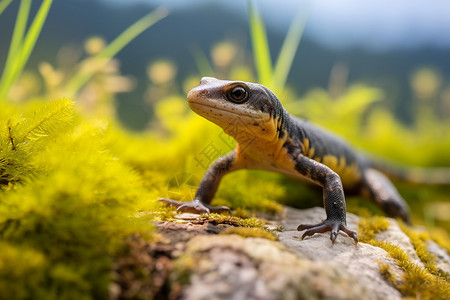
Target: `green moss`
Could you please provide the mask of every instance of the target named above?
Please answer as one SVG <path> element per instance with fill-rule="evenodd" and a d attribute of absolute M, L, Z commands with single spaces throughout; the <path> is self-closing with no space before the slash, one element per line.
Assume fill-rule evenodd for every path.
<path fill-rule="evenodd" d="M 448 251 L 446 252 L 450 254 L 450 234 L 444 230 L 440 228 L 433 228 L 431 229 L 430 230 L 430 235 L 431 239 L 437 243 L 437 244 Z"/>
<path fill-rule="evenodd" d="M 247 219 L 237 217 L 235 216 L 227 216 L 214 213 L 213 213 L 209 215 L 202 215 L 202 217 L 204 217 L 210 220 L 210 222 L 214 222 L 216 224 L 224 224 L 231 225 L 237 227 L 261 228 L 263 228 L 265 224 L 265 222 L 266 221 L 255 218 L 245 218 Z"/>
<path fill-rule="evenodd" d="M 404 272 L 400 281 L 398 283 L 390 273 L 389 268 L 385 265 L 380 265 L 380 273 L 402 293 L 405 297 L 413 297 L 419 299 L 449 299 L 450 295 L 450 283 L 441 277 L 432 273 L 426 268 L 424 269 L 413 263 L 405 251 L 398 246 L 388 242 L 375 240 L 376 233 L 386 229 L 389 224 L 385 218 L 376 217 L 369 219 L 361 219 L 359 227 L 359 234 L 364 242 L 383 249 L 388 252 L 391 257 L 395 259 L 398 265 Z M 429 256 L 424 259 L 430 259 Z M 420 239 L 416 237 L 414 239 Z"/>
<path fill-rule="evenodd" d="M 256 228 L 236 227 L 231 227 L 226 229 L 223 233 L 224 234 L 235 234 L 239 235 L 243 237 L 256 237 L 263 238 L 274 241 L 278 239 L 277 238 L 273 233 L 262 228 Z"/>
<path fill-rule="evenodd" d="M 424 264 L 424 265 L 430 273 L 437 275 L 440 274 L 436 264 L 436 256 L 428 251 L 428 247 L 427 246 L 426 241 L 430 239 L 429 235 L 425 232 L 421 231 L 420 232 L 411 228 L 406 226 L 403 222 L 399 222 L 400 227 L 405 234 L 409 237 L 412 244 L 418 256 Z"/>
<path fill-rule="evenodd" d="M 251 170 L 243 170 L 230 174 L 224 178 L 218 191 L 217 198 L 214 202 L 215 205 L 226 205 L 232 208 L 237 208 L 239 207 L 250 210 L 256 210 L 275 214 L 281 211 L 282 207 L 278 202 L 282 202 L 286 195 L 285 187 L 279 182 L 279 177 L 277 174 L 273 174 L 266 172 L 259 172 Z"/>
<path fill-rule="evenodd" d="M 361 218 L 361 220 L 359 224 L 358 235 L 360 242 L 369 243 L 374 239 L 376 234 L 387 229 L 389 226 L 389 221 L 384 217 L 378 216 L 374 216 L 376 217 L 368 218 Z"/>
<path fill-rule="evenodd" d="M 391 272 L 389 264 L 384 263 L 380 263 L 379 268 L 380 274 L 389 282 L 394 286 L 397 286 L 397 282 L 392 272 Z"/>
<path fill-rule="evenodd" d="M 7 120 L 0 123 L 0 181 L 5 187 L 0 192 L 0 231 L 2 250 L 0 257 L 1 272 L 0 285 L 3 295 L 10 295 L 9 299 L 23 299 L 32 297 L 46 299 L 75 299 L 106 298 L 111 280 L 112 256 L 120 249 L 124 239 L 132 233 L 140 233 L 147 238 L 151 238 L 152 224 L 137 214 L 138 209 L 154 209 L 156 194 L 143 186 L 141 177 L 127 165 L 112 155 L 105 147 L 104 133 L 105 129 L 101 123 L 81 120 L 74 111 L 72 102 L 65 99 L 44 104 L 34 103 L 21 112 L 17 111 L 1 120 Z"/>

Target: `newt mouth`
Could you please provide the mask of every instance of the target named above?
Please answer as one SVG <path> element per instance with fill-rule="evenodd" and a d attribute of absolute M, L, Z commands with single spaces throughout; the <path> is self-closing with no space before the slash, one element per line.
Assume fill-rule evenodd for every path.
<path fill-rule="evenodd" d="M 266 118 L 260 116 L 256 116 L 242 112 L 239 111 L 235 109 L 228 109 L 224 107 L 218 107 L 217 105 L 213 105 L 202 102 L 199 102 L 188 99 L 189 106 L 195 111 L 196 110 L 192 107 L 199 106 L 205 107 L 211 109 L 215 112 L 217 113 L 222 112 L 229 114 L 234 115 L 238 117 L 250 118 L 256 121 L 266 121 L 270 119 L 270 115 Z"/>

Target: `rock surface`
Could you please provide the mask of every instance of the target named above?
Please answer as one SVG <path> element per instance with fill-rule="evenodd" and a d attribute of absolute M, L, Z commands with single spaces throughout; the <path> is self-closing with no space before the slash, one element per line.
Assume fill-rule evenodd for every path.
<path fill-rule="evenodd" d="M 298 254 L 299 259 L 305 259 L 324 269 L 329 268 L 334 268 L 339 271 L 340 276 L 350 278 L 355 286 L 363 286 L 367 293 L 364 297 L 358 298 L 358 296 L 348 295 L 347 299 L 401 299 L 400 293 L 389 283 L 383 278 L 379 270 L 381 262 L 390 266 L 391 270 L 395 269 L 397 272 L 401 272 L 394 259 L 390 258 L 388 254 L 385 250 L 361 242 L 355 246 L 353 240 L 344 233 L 340 233 L 333 246 L 328 233 L 320 234 L 301 240 L 302 232 L 297 231 L 297 226 L 301 223 L 319 223 L 325 216 L 323 208 L 315 208 L 304 210 L 299 210 L 290 208 L 286 208 L 283 224 L 285 230 L 277 233 L 281 243 L 282 243 Z M 358 227 L 358 217 L 352 214 L 348 214 L 347 217 L 348 226 L 355 231 Z"/>
<path fill-rule="evenodd" d="M 343 233 L 339 234 L 334 245 L 330 242 L 330 233 L 316 234 L 301 241 L 302 233 L 295 228 L 301 223 L 318 223 L 326 216 L 323 208 L 315 208 L 304 210 L 285 208 L 283 218 L 271 224 L 274 228 L 283 226 L 283 231 L 274 231 L 279 240 L 275 241 L 252 237 L 245 238 L 235 234 L 219 234 L 231 226 L 224 224 L 214 224 L 195 215 L 179 217 L 179 223 L 167 222 L 156 223 L 162 236 L 161 242 L 146 248 L 142 253 L 147 253 L 155 262 L 150 265 L 155 274 L 164 274 L 164 278 L 158 278 L 158 287 L 142 285 L 141 290 L 158 290 L 155 298 L 162 299 L 334 299 L 402 299 L 402 294 L 380 273 L 380 265 L 387 266 L 394 279 L 401 282 L 403 271 L 384 249 L 360 242 L 355 246 L 354 241 Z M 409 256 L 411 261 L 423 269 L 423 264 L 417 255 L 408 237 L 401 229 L 395 220 L 389 219 L 390 227 L 376 236 L 376 240 L 389 242 L 400 246 Z M 450 269 L 450 257 L 447 251 L 430 240 L 427 249 L 435 255 L 438 268 L 447 273 Z M 359 217 L 348 213 L 347 217 L 348 225 L 353 231 L 358 229 Z M 164 265 L 165 273 L 158 269 L 158 265 Z"/>

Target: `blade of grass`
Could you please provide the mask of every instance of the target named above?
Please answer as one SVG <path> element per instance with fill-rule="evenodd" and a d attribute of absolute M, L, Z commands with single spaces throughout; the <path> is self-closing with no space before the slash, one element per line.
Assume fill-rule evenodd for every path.
<path fill-rule="evenodd" d="M 95 56 L 102 64 L 106 64 L 108 60 L 113 57 L 141 33 L 168 15 L 168 11 L 164 8 L 158 8 L 149 14 L 143 17 L 128 28 L 115 39 L 98 54 Z M 72 78 L 67 85 L 67 91 L 73 95 L 74 95 L 91 79 L 94 74 L 93 72 L 85 72 L 81 70 L 72 77 Z"/>
<path fill-rule="evenodd" d="M 272 79 L 271 86 L 276 90 L 282 90 L 285 85 L 287 77 L 289 73 L 296 53 L 305 28 L 306 22 L 308 18 L 306 10 L 301 10 L 297 15 L 291 25 L 284 41 L 276 62 Z"/>
<path fill-rule="evenodd" d="M 214 76 L 214 71 L 207 57 L 203 51 L 198 47 L 192 47 L 191 51 L 197 67 L 202 77 L 203 76 Z"/>
<path fill-rule="evenodd" d="M 2 83 L 0 91 L 0 99 L 3 99 L 6 95 L 9 89 L 14 83 L 22 72 L 26 64 L 39 36 L 48 14 L 50 8 L 52 4 L 53 0 L 44 0 L 41 5 L 27 33 L 23 42 L 20 46 L 20 50 L 18 55 L 13 58 L 13 63 L 12 67 L 6 74 L 5 82 L 4 83 L 2 77 Z M 27 1 L 29 0 L 22 0 Z"/>
<path fill-rule="evenodd" d="M 4 0 L 0 2 L 0 16 L 3 12 L 9 5 L 12 1 L 13 0 Z"/>
<path fill-rule="evenodd" d="M 14 77 L 13 76 L 12 68 L 18 63 L 17 58 L 20 52 L 27 23 L 31 6 L 31 0 L 22 0 L 20 4 L 17 16 L 14 27 L 11 43 L 9 49 L 7 58 L 3 72 L 2 77 L 0 84 L 0 99 L 3 99 L 8 89 L 7 83 L 11 81 L 10 77 Z"/>
<path fill-rule="evenodd" d="M 259 13 L 253 0 L 248 0 L 250 33 L 251 37 L 255 64 L 256 70 L 258 74 L 259 82 L 264 85 L 269 85 L 271 81 L 272 77 L 272 65 L 269 46 L 266 33 L 264 24 L 262 19 Z"/>

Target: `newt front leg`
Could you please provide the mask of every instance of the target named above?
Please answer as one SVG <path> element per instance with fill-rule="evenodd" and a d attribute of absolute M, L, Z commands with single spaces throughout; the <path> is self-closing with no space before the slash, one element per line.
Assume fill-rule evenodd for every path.
<path fill-rule="evenodd" d="M 303 224 L 298 226 L 298 231 L 306 230 L 302 237 L 310 236 L 316 233 L 321 233 L 331 231 L 330 239 L 334 243 L 339 231 L 342 230 L 349 236 L 354 239 L 356 245 L 358 242 L 357 233 L 347 228 L 346 219 L 346 206 L 344 192 L 341 180 L 338 174 L 325 165 L 300 154 L 295 158 L 295 167 L 301 176 L 305 177 L 318 184 L 323 187 L 323 198 L 327 219 L 317 224 Z"/>
<path fill-rule="evenodd" d="M 213 162 L 204 175 L 196 192 L 194 200 L 187 202 L 183 202 L 165 198 L 160 198 L 158 200 L 167 204 L 167 205 L 177 207 L 177 211 L 181 211 L 199 213 L 204 213 L 208 214 L 212 212 L 227 212 L 231 214 L 231 212 L 229 208 L 225 206 L 211 206 L 210 203 L 214 197 L 221 180 L 223 176 L 231 172 L 239 169 L 238 165 L 235 163 L 236 157 L 236 152 L 232 151 Z"/>

